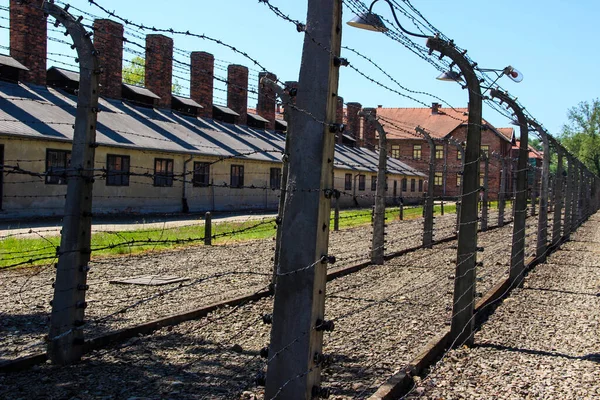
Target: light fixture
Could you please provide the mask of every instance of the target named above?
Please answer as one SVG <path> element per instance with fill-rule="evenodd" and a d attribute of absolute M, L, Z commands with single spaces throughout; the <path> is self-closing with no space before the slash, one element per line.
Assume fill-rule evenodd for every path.
<path fill-rule="evenodd" d="M 348 25 L 361 29 L 380 32 L 386 32 L 389 30 L 385 25 L 380 17 L 372 12 L 373 5 L 380 0 L 374 0 L 370 6 L 368 12 L 363 12 L 353 18 L 351 21 L 347 22 Z M 405 29 L 400 23 L 397 17 L 393 4 L 388 0 L 383 0 L 389 5 L 396 23 L 401 31 L 408 35 L 416 37 L 426 38 L 430 37 L 428 35 L 416 34 Z"/>
<path fill-rule="evenodd" d="M 502 71 L 504 75 L 508 76 L 510 79 L 517 83 L 520 83 L 523 79 L 523 74 L 519 71 L 509 65 Z"/>
<path fill-rule="evenodd" d="M 351 20 L 346 23 L 353 27 L 366 30 L 380 32 L 387 32 L 388 29 L 383 22 L 379 15 L 369 12 L 365 12 L 356 16 Z"/>
<path fill-rule="evenodd" d="M 449 70 L 445 72 L 444 72 L 436 78 L 437 80 L 446 81 L 454 81 L 458 82 L 462 81 L 461 75 L 460 73 L 453 70 Z"/>

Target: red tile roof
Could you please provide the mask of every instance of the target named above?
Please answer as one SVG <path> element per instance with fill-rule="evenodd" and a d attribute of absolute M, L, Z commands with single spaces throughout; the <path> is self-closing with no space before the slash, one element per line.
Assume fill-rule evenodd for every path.
<path fill-rule="evenodd" d="M 514 128 L 510 127 L 506 127 L 502 128 L 497 128 L 498 132 L 499 132 L 504 136 L 510 141 L 511 141 L 514 136 Z"/>
<path fill-rule="evenodd" d="M 415 128 L 419 126 L 429 132 L 432 137 L 437 138 L 443 138 L 467 121 L 468 116 L 464 108 L 453 109 L 449 108 L 440 108 L 437 114 L 433 114 L 431 108 L 382 108 L 377 108 L 377 117 L 380 117 L 380 121 L 387 133 L 388 138 L 393 139 L 404 139 L 421 138 L 421 135 L 416 133 Z"/>

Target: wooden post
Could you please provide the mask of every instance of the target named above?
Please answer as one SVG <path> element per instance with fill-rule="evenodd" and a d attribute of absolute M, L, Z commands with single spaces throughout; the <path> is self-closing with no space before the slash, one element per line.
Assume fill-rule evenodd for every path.
<path fill-rule="evenodd" d="M 325 324 L 325 306 L 327 263 L 333 261 L 328 254 L 331 197 L 334 193 L 332 172 L 333 168 L 335 138 L 341 127 L 335 124 L 340 60 L 342 16 L 342 2 L 338 0 L 308 0 L 308 12 L 296 106 L 292 107 L 292 121 L 294 134 L 290 139 L 290 154 L 287 190 L 282 225 L 281 247 L 274 301 L 271 336 L 267 366 L 265 399 L 311 399 L 314 391 L 320 392 L 321 368 L 318 356 L 322 350 L 323 330 L 332 328 L 332 324 Z M 323 46 L 331 51 L 323 51 Z"/>
<path fill-rule="evenodd" d="M 473 342 L 474 312 L 476 272 L 477 238 L 478 222 L 477 207 L 479 180 L 479 159 L 481 140 L 482 112 L 482 98 L 479 80 L 470 62 L 450 43 L 437 37 L 427 39 L 426 45 L 433 51 L 437 50 L 443 55 L 449 57 L 459 68 L 467 84 L 469 95 L 469 103 L 467 133 L 467 145 L 464 160 L 464 172 L 462 186 L 462 204 L 458 234 L 458 244 L 451 332 L 451 341 L 455 347 L 464 344 L 471 345 Z"/>
<path fill-rule="evenodd" d="M 399 217 L 400 221 L 403 221 L 404 219 L 404 204 L 403 197 L 400 198 L 399 213 Z"/>
<path fill-rule="evenodd" d="M 481 156 L 484 162 L 484 170 L 483 193 L 482 215 L 481 220 L 481 230 L 485 232 L 488 228 L 489 206 L 489 156 L 484 152 L 482 152 Z"/>
<path fill-rule="evenodd" d="M 424 248 L 432 248 L 433 244 L 434 216 L 434 201 L 435 179 L 435 158 L 436 154 L 435 143 L 429 134 L 423 129 L 417 126 L 416 128 L 417 133 L 423 135 L 427 141 L 430 149 L 428 179 L 428 185 L 427 194 L 425 198 L 423 209 L 424 220 L 423 231 L 423 238 L 422 243 Z"/>
<path fill-rule="evenodd" d="M 544 262 L 546 259 L 548 236 L 548 210 L 550 163 L 550 146 L 547 132 L 536 122 L 530 121 L 530 124 L 536 128 L 542 140 L 543 148 L 543 162 L 541 174 L 541 187 L 539 203 L 538 225 L 537 238 L 536 257 L 540 262 Z"/>
<path fill-rule="evenodd" d="M 84 335 L 83 337 L 84 312 L 86 307 L 85 294 L 88 288 L 87 279 L 88 264 L 91 254 L 92 201 L 95 163 L 96 127 L 98 104 L 99 78 L 100 70 L 95 49 L 86 30 L 73 16 L 63 9 L 49 2 L 44 2 L 43 7 L 44 12 L 54 17 L 59 23 L 63 24 L 73 41 L 79 58 L 80 68 L 80 83 L 78 96 L 72 147 L 71 164 L 67 171 L 67 193 L 56 277 L 48 342 L 48 356 L 52 363 L 61 365 L 74 363 L 80 360 L 83 353 Z"/>
<path fill-rule="evenodd" d="M 208 246 L 212 246 L 212 219 L 211 212 L 206 212 L 205 215 L 205 223 L 204 244 Z"/>
<path fill-rule="evenodd" d="M 379 135 L 379 149 L 378 170 L 375 203 L 372 216 L 373 226 L 373 230 L 371 254 L 371 263 L 377 265 L 382 265 L 384 262 L 385 242 L 384 238 L 385 232 L 385 184 L 380 184 L 387 182 L 387 145 L 386 134 L 382 126 L 373 114 L 369 112 L 362 111 L 358 114 L 365 118 L 365 122 L 374 125 Z"/>
<path fill-rule="evenodd" d="M 554 139 L 549 136 L 549 139 L 552 143 L 554 148 L 557 153 L 557 164 L 556 175 L 554 180 L 553 199 L 553 218 L 552 241 L 552 245 L 557 246 L 560 241 L 561 233 L 561 229 L 563 202 L 564 171 L 563 162 L 563 153 L 561 145 Z"/>
<path fill-rule="evenodd" d="M 513 204 L 514 212 L 514 216 L 511 259 L 511 263 L 509 277 L 512 287 L 521 284 L 525 270 L 525 234 L 527 211 L 527 177 L 528 171 L 527 167 L 528 163 L 528 130 L 529 132 L 528 122 L 520 106 L 511 98 L 506 93 L 493 89 L 490 95 L 499 99 L 507 104 L 513 111 L 516 115 L 520 126 L 520 142 L 519 155 L 517 163 L 517 175 L 516 198 Z"/>

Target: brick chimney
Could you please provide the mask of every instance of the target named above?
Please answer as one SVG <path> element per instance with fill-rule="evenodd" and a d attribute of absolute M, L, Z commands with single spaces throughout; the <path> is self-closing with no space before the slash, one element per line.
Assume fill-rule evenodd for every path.
<path fill-rule="evenodd" d="M 368 148 L 373 150 L 375 148 L 376 138 L 376 129 L 375 124 L 365 119 L 363 126 L 363 137 L 364 147 Z M 363 110 L 365 114 L 369 113 L 373 116 L 376 117 L 377 112 L 377 108 L 364 108 Z"/>
<path fill-rule="evenodd" d="M 240 125 L 246 125 L 247 121 L 247 109 L 248 99 L 247 95 L 248 91 L 248 67 L 233 64 L 228 66 L 228 76 L 227 80 L 228 84 L 227 91 L 227 103 L 229 108 L 239 114 L 240 116 L 236 118 L 236 123 Z"/>
<path fill-rule="evenodd" d="M 23 71 L 21 74 L 23 81 L 29 82 L 40 85 L 46 85 L 47 31 L 47 18 L 41 8 L 43 0 L 10 0 L 10 55 L 29 69 L 29 71 Z"/>
<path fill-rule="evenodd" d="M 122 88 L 123 40 L 124 29 L 122 24 L 106 19 L 96 19 L 93 24 L 94 36 L 94 47 L 99 52 L 98 59 L 103 72 L 100 76 L 100 94 L 108 98 L 121 99 Z"/>
<path fill-rule="evenodd" d="M 356 102 L 352 102 L 347 104 L 347 133 L 352 136 L 358 141 L 360 138 L 360 118 L 358 114 L 362 108 L 361 104 Z"/>
<path fill-rule="evenodd" d="M 257 114 L 268 120 L 267 129 L 275 129 L 275 113 L 276 95 L 274 91 L 271 87 L 260 83 L 261 79 L 264 77 L 276 82 L 276 75 L 268 72 L 260 72 L 258 76 L 259 82 L 259 89 L 257 109 Z"/>
<path fill-rule="evenodd" d="M 171 38 L 158 34 L 151 34 L 146 36 L 145 82 L 145 87 L 161 98 L 157 103 L 158 108 L 171 108 L 172 84 L 173 43 Z"/>
<path fill-rule="evenodd" d="M 214 57 L 212 54 L 205 52 L 192 52 L 191 55 L 190 97 L 195 101 L 204 107 L 199 113 L 199 117 L 212 118 L 213 97 L 214 75 Z"/>
<path fill-rule="evenodd" d="M 336 113 L 336 120 L 335 120 L 337 124 L 343 124 L 344 106 L 344 102 L 343 97 L 338 96 L 337 98 Z M 337 143 L 340 144 L 343 142 L 343 132 L 338 132 L 337 135 Z"/>
<path fill-rule="evenodd" d="M 439 113 L 439 109 L 441 106 L 442 105 L 436 102 L 433 102 L 431 107 L 431 111 L 432 115 L 435 115 Z"/>

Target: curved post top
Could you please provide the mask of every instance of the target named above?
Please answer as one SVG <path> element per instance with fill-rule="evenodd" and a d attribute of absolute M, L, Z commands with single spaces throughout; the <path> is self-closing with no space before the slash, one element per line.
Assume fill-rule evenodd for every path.
<path fill-rule="evenodd" d="M 520 128 L 522 129 L 528 130 L 528 119 L 526 118 L 522 108 L 518 105 L 516 101 L 510 97 L 507 93 L 496 89 L 492 89 L 490 93 L 491 96 L 497 98 L 503 102 L 507 103 L 507 104 L 513 111 L 517 116 Z"/>
<path fill-rule="evenodd" d="M 430 52 L 437 51 L 443 55 L 449 57 L 456 65 L 460 70 L 466 81 L 467 87 L 475 92 L 475 94 L 481 97 L 480 81 L 475 72 L 474 67 L 466 58 L 464 52 L 459 52 L 452 42 L 449 42 L 436 36 L 427 38 L 426 46 L 430 49 Z"/>
<path fill-rule="evenodd" d="M 80 68 L 82 70 L 86 69 L 96 74 L 100 73 L 98 67 L 97 52 L 90 38 L 92 32 L 87 32 L 79 20 L 74 17 L 64 9 L 54 4 L 53 2 L 45 1 L 42 6 L 44 12 L 52 16 L 66 28 L 74 43 L 79 58 Z"/>
<path fill-rule="evenodd" d="M 366 120 L 375 124 L 375 127 L 379 134 L 384 136 L 385 138 L 386 133 L 378 118 L 369 111 L 365 111 L 365 109 L 361 109 L 358 113 L 358 115 L 363 117 Z"/>
<path fill-rule="evenodd" d="M 289 93 L 282 88 L 274 81 L 266 76 L 265 76 L 260 79 L 259 83 L 268 87 L 275 92 L 275 93 L 281 100 L 285 104 L 291 104 L 291 97 Z M 289 107 L 284 107 L 284 118 L 287 122 L 290 112 Z"/>

